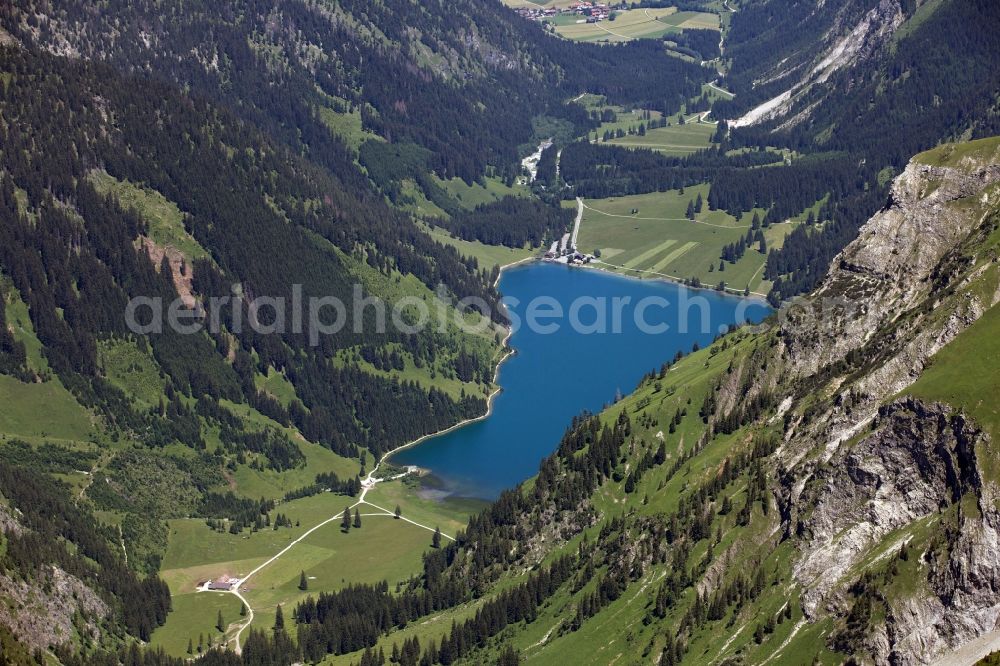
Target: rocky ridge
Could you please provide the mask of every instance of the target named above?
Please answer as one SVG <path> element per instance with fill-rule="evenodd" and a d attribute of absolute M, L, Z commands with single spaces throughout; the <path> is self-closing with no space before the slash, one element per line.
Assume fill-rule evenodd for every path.
<path fill-rule="evenodd" d="M 996 249 L 985 242 L 1000 220 L 1000 144 L 994 139 L 976 143 L 977 149 L 962 157 L 932 155 L 915 159 L 893 185 L 891 202 L 864 226 L 859 237 L 840 254 L 818 292 L 786 314 L 779 332 L 780 376 L 796 387 L 784 402 L 788 427 L 776 460 L 780 482 L 777 493 L 785 523 L 785 537 L 799 537 L 799 554 L 793 566 L 805 614 L 812 622 L 830 615 L 842 617 L 850 610 L 849 588 L 867 568 L 897 553 L 914 529 L 956 505 L 958 526 L 945 549 L 920 553 L 927 581 L 902 598 L 886 598 L 887 619 L 865 638 L 864 649 L 875 663 L 922 664 L 996 628 L 1000 615 L 1000 548 L 997 480 L 983 471 L 982 451 L 990 450 L 990 436 L 948 405 L 928 404 L 904 395 L 936 353 L 1000 301 Z M 793 407 L 816 395 L 824 397 L 823 408 L 811 412 Z"/>

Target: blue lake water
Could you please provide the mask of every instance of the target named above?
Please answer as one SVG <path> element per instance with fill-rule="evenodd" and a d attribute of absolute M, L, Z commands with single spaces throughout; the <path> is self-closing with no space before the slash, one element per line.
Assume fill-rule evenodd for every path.
<path fill-rule="evenodd" d="M 501 367 L 498 380 L 503 391 L 495 398 L 493 412 L 488 418 L 426 440 L 393 456 L 392 462 L 429 468 L 450 494 L 489 499 L 537 473 L 539 462 L 556 448 L 572 417 L 586 410 L 596 412 L 620 394 L 631 392 L 646 373 L 673 358 L 677 351 L 690 351 L 694 342 L 706 347 L 728 325 L 744 321 L 759 322 L 771 312 L 765 303 L 659 281 L 633 279 L 598 271 L 537 262 L 504 271 L 499 287 L 507 303 L 513 320 L 521 321 L 509 342 L 516 351 Z M 553 312 L 561 306 L 563 317 L 540 315 Z M 602 301 L 607 316 L 599 316 Z"/>

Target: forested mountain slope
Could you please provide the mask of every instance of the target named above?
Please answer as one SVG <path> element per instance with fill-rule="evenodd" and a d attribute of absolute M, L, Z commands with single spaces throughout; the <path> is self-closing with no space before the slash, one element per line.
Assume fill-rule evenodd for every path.
<path fill-rule="evenodd" d="M 987 136 L 995 134 L 1000 117 L 996 97 L 1000 82 L 990 60 L 1000 46 L 992 29 L 998 19 L 996 4 L 988 2 L 861 0 L 843 3 L 750 3 L 734 15 L 726 46 L 732 65 L 725 80 L 738 93 L 734 99 L 719 104 L 741 129 L 736 135 L 758 139 L 767 132 L 798 148 L 822 147 L 827 150 L 866 150 L 898 170 L 930 138 L 938 136 Z"/>
<path fill-rule="evenodd" d="M 98 7 L 88 2 L 22 2 L 0 6 L 0 447 L 8 480 L 0 490 L 10 535 L 3 540 L 4 597 L 25 652 L 91 655 L 149 638 L 168 606 L 157 578 L 168 537 L 166 521 L 191 517 L 233 536 L 270 527 L 275 503 L 324 493 L 358 494 L 360 473 L 391 448 L 485 412 L 501 347 L 503 316 L 494 286 L 498 271 L 437 242 L 386 197 L 399 182 L 378 177 L 378 145 L 419 157 L 413 177 L 422 183 L 514 177 L 523 145 L 539 140 L 539 126 L 572 133 L 592 121 L 566 98 L 593 88 L 623 103 L 642 101 L 674 111 L 706 81 L 705 69 L 667 56 L 655 43 L 609 49 L 560 42 L 494 3 L 185 3 L 124 2 Z M 547 204 L 509 200 L 454 222 L 472 238 L 490 237 L 522 250 L 564 230 L 568 217 Z M 294 301 L 334 297 L 348 305 L 344 326 L 316 338 L 293 322 L 271 335 L 248 325 L 257 296 Z M 167 329 L 137 336 L 126 324 L 127 305 L 136 298 L 157 299 L 213 326 L 189 336 Z M 448 322 L 413 332 L 392 322 L 381 332 L 375 311 L 350 307 L 358 298 L 422 301 L 435 313 L 439 297 Z M 44 589 L 53 632 L 22 624 L 35 588 Z M 41 526 L 26 507 L 36 498 L 55 512 L 73 516 L 64 531 Z M 454 322 L 461 298 L 475 299 L 466 319 L 479 333 L 461 332 Z M 23 476 L 32 469 L 52 473 L 65 486 Z M 214 300 L 229 304 L 213 319 L 207 309 Z M 500 239 L 493 227 L 515 220 Z M 278 320 L 264 307 L 264 328 Z"/>
<path fill-rule="evenodd" d="M 1000 138 L 948 145 L 917 156 L 893 185 L 891 201 L 837 258 L 819 291 L 757 330 L 742 329 L 651 374 L 636 392 L 600 415 L 581 415 L 534 479 L 470 522 L 464 538 L 427 562 L 424 585 L 435 597 L 460 582 L 484 597 L 449 615 L 459 621 L 419 646 L 426 663 L 480 663 L 517 652 L 530 663 L 814 663 L 927 663 L 981 636 L 991 637 L 997 621 L 997 431 L 995 330 L 1000 299 Z M 403 664 L 413 650 L 412 631 L 398 628 L 377 644 L 384 652 L 405 645 Z"/>
<path fill-rule="evenodd" d="M 910 156 L 944 141 L 990 136 L 1000 132 L 1000 76 L 994 62 L 1000 46 L 995 28 L 1000 18 L 998 4 L 984 0 L 856 0 L 834 3 L 803 0 L 792 2 L 746 2 L 733 14 L 726 42 L 724 83 L 735 93 L 734 99 L 716 101 L 712 113 L 729 122 L 732 146 L 781 146 L 805 153 L 843 157 L 864 177 L 866 192 L 880 187 L 902 170 Z M 783 278 L 774 291 L 789 295 L 814 288 L 823 276 L 815 267 L 824 265 L 854 236 L 862 218 L 850 219 L 850 211 L 834 210 L 834 223 L 808 238 L 804 232 L 796 235 L 768 261 L 769 279 Z M 882 201 L 860 201 L 866 217 Z"/>
<path fill-rule="evenodd" d="M 108 66 L 9 47 L 0 54 L 0 439 L 6 524 L 3 591 L 17 635 L 31 650 L 70 651 L 119 646 L 128 635 L 145 641 L 165 617 L 170 595 L 155 577 L 167 538 L 165 519 L 189 516 L 221 521 L 234 533 L 257 528 L 278 499 L 327 490 L 355 495 L 359 468 L 381 451 L 485 411 L 500 334 L 489 321 L 481 335 L 461 334 L 454 325 L 410 334 L 391 326 L 379 333 L 371 320 L 312 340 L 305 325 L 268 336 L 249 324 L 251 298 L 336 297 L 349 304 L 356 284 L 362 297 L 434 299 L 438 285 L 446 301 L 473 294 L 495 303 L 492 276 L 424 234 L 372 192 L 348 183 L 222 108 L 186 96 L 168 84 L 137 80 Z M 237 305 L 219 311 L 219 327 L 186 336 L 168 327 L 141 337 L 126 325 L 129 300 L 155 298 L 201 317 L 212 297 L 232 298 Z M 46 472 L 72 485 L 54 484 Z"/>
<path fill-rule="evenodd" d="M 115 2 L 96 12 L 85 1 L 20 2 L 3 9 L 0 25 L 15 38 L 59 54 L 107 61 L 124 71 L 167 79 L 228 104 L 245 117 L 273 127 L 275 132 L 322 164 L 341 156 L 323 123 L 319 109 L 358 108 L 365 127 L 391 141 L 416 143 L 433 151 L 431 168 L 443 177 L 458 176 L 470 181 L 482 175 L 488 164 L 510 174 L 519 158 L 516 148 L 532 139 L 532 119 L 545 114 L 585 127 L 589 120 L 581 108 L 563 101 L 584 91 L 604 94 L 617 103 L 649 102 L 674 113 L 708 76 L 700 66 L 667 57 L 655 42 L 637 43 L 611 49 L 556 40 L 498 3 L 466 0 L 425 4 L 401 0 L 382 2 L 280 2 L 175 3 L 167 10 L 156 2 Z"/>

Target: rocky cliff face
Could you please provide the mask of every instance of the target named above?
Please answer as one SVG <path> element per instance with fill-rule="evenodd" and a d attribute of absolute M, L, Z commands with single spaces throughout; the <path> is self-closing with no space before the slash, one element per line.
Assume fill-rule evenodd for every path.
<path fill-rule="evenodd" d="M 894 183 L 889 204 L 863 227 L 858 238 L 836 258 L 829 274 L 815 294 L 790 312 L 782 331 L 792 372 L 800 377 L 816 373 L 820 368 L 842 360 L 852 351 L 861 348 L 940 288 L 934 281 L 944 260 L 983 222 L 984 216 L 1000 202 L 1000 194 L 991 186 L 1000 181 L 1000 164 L 992 162 L 950 166 L 935 166 L 912 161 Z M 994 301 L 973 305 L 978 314 Z M 924 322 L 916 320 L 906 326 L 912 329 L 920 327 Z M 928 357 L 936 348 L 927 349 Z"/>
<path fill-rule="evenodd" d="M 1000 301 L 996 249 L 985 243 L 1000 217 L 1000 142 L 989 141 L 974 155 L 933 156 L 912 162 L 894 184 L 890 205 L 868 222 L 857 239 L 838 256 L 820 290 L 787 314 L 780 330 L 781 373 L 788 387 L 785 442 L 778 454 L 779 495 L 787 536 L 800 540 L 794 575 L 802 590 L 802 606 L 809 620 L 845 616 L 851 607 L 849 589 L 862 572 L 895 555 L 920 527 L 950 518 L 945 545 L 920 551 L 920 574 L 907 595 L 885 596 L 886 622 L 870 626 L 862 650 L 876 663 L 921 664 L 997 628 L 1000 617 L 1000 544 L 997 479 L 985 471 L 991 461 L 980 459 L 991 437 L 949 406 L 896 397 L 918 378 L 934 354 Z M 800 405 L 818 399 L 809 410 Z"/>
<path fill-rule="evenodd" d="M 983 477 L 976 451 L 987 435 L 960 415 L 953 414 L 947 406 L 903 398 L 884 408 L 871 432 L 851 448 L 837 452 L 831 465 L 815 473 L 800 501 L 813 505 L 811 515 L 801 521 L 805 544 L 794 574 L 803 586 L 802 605 L 809 617 L 846 611 L 845 598 L 837 583 L 866 567 L 877 567 L 880 561 L 891 560 L 912 539 L 912 526 L 934 523 L 951 505 L 957 506 L 959 526 L 955 540 L 946 548 L 921 550 L 911 556 L 919 559 L 923 580 L 908 580 L 915 592 L 899 598 L 886 597 L 886 621 L 864 639 L 864 649 L 876 663 L 922 664 L 996 628 L 1000 619 L 1000 558 L 996 483 Z"/>
<path fill-rule="evenodd" d="M 108 605 L 98 594 L 77 577 L 56 566 L 45 565 L 39 568 L 31 580 L 20 579 L 12 572 L 0 573 L 0 624 L 10 628 L 16 638 L 31 649 L 46 651 L 77 636 L 87 641 L 98 641 L 102 633 L 101 625 L 110 612 Z M 0 504 L 0 533 L 21 534 L 26 531 L 14 512 Z M 4 656 L 0 651 L 0 663 L 6 663 Z"/>

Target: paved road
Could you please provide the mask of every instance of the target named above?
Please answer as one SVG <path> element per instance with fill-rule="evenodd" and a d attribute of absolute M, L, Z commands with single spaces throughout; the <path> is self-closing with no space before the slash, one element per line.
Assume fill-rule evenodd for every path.
<path fill-rule="evenodd" d="M 575 219 L 573 231 L 571 237 L 571 246 L 575 251 L 577 248 L 577 239 L 584 212 L 584 205 L 582 197 L 576 197 L 577 207 L 577 214 Z"/>
<path fill-rule="evenodd" d="M 716 85 L 714 81 L 706 84 L 711 88 L 721 93 L 735 97 L 735 94 L 731 92 L 721 88 Z"/>

